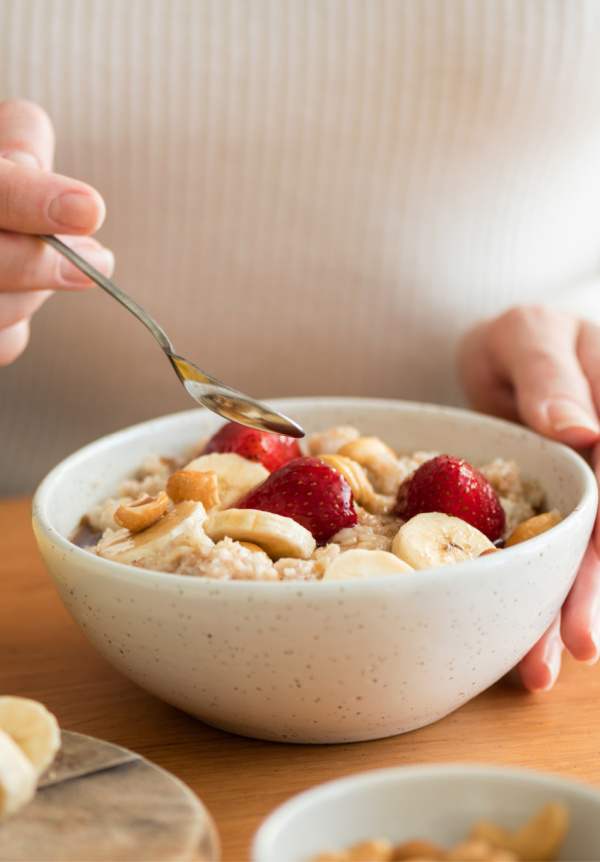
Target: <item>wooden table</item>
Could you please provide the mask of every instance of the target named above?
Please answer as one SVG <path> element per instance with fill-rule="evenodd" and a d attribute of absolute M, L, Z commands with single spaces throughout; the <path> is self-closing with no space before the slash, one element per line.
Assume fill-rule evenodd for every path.
<path fill-rule="evenodd" d="M 261 821 L 274 807 L 296 793 L 323 781 L 361 771 L 393 765 L 455 761 L 503 764 L 556 772 L 600 785 L 600 667 L 581 666 L 566 657 L 559 681 L 550 693 L 530 695 L 506 679 L 434 725 L 399 736 L 371 742 L 322 746 L 305 745 L 291 746 L 236 737 L 205 725 L 143 692 L 107 664 L 86 641 L 62 606 L 43 567 L 30 527 L 30 499 L 0 500 L 0 693 L 36 698 L 55 713 L 62 728 L 83 733 L 127 747 L 175 774 L 194 790 L 213 815 L 221 836 L 224 862 L 248 861 L 251 838 Z"/>

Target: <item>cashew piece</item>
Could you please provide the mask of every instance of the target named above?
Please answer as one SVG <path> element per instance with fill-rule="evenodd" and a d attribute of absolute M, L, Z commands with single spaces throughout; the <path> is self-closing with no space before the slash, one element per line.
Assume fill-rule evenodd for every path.
<path fill-rule="evenodd" d="M 487 841 L 497 847 L 511 851 L 521 860 L 528 862 L 550 860 L 555 857 L 565 837 L 569 821 L 569 814 L 565 805 L 558 800 L 546 804 L 529 820 L 514 832 L 508 832 L 489 821 L 481 821 L 474 826 L 471 833 L 471 838 Z"/>
<path fill-rule="evenodd" d="M 470 839 L 454 846 L 443 858 L 451 862 L 518 862 L 522 857 L 517 856 L 515 853 L 502 847 L 495 846 L 482 839 Z"/>
<path fill-rule="evenodd" d="M 169 504 L 169 500 L 165 492 L 161 492 L 155 497 L 144 494 L 136 500 L 130 503 L 120 505 L 114 514 L 114 520 L 118 526 L 123 527 L 133 532 L 138 532 L 151 526 L 163 516 Z"/>
<path fill-rule="evenodd" d="M 317 457 L 335 469 L 344 476 L 350 486 L 353 493 L 354 500 L 372 514 L 389 514 L 392 510 L 395 503 L 395 497 L 383 495 L 376 493 L 363 468 L 358 462 L 347 456 L 338 454 L 322 454 Z"/>
<path fill-rule="evenodd" d="M 526 520 L 514 529 L 505 542 L 505 547 L 509 547 L 516 544 L 526 541 L 550 529 L 562 521 L 562 517 L 558 510 L 553 510 L 533 517 Z"/>
<path fill-rule="evenodd" d="M 440 846 L 429 841 L 418 839 L 413 839 L 394 846 L 392 859 L 393 857 L 394 862 L 414 862 L 414 860 L 428 860 L 428 862 L 434 862 L 434 860 L 446 860 L 446 853 Z"/>
<path fill-rule="evenodd" d="M 213 471 L 181 470 L 171 474 L 167 480 L 166 491 L 170 499 L 175 503 L 186 501 L 201 502 L 207 511 L 220 504 L 217 473 Z"/>
<path fill-rule="evenodd" d="M 390 447 L 377 437 L 362 437 L 356 440 L 347 443 L 340 447 L 337 454 L 348 457 L 360 464 L 373 478 L 380 492 L 390 494 L 395 493 L 399 484 L 405 476 L 405 469 L 400 463 L 396 454 Z"/>
<path fill-rule="evenodd" d="M 381 471 L 381 465 L 387 463 L 396 465 L 397 461 L 397 456 L 390 447 L 377 437 L 361 437 L 356 440 L 353 440 L 346 443 L 338 450 L 338 454 L 346 456 L 357 462 L 362 466 L 376 473 Z"/>

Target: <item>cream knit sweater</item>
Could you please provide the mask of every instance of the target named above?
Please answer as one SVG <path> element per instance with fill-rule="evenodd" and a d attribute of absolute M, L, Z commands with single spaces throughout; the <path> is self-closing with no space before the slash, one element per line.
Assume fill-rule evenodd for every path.
<path fill-rule="evenodd" d="M 107 219 L 98 237 L 116 253 L 115 281 L 147 307 L 168 333 L 178 351 L 219 378 L 260 398 L 304 394 L 364 395 L 459 403 L 453 358 L 458 337 L 472 322 L 523 301 L 549 301 L 600 320 L 600 0 L 0 0 L 0 96 L 33 98 L 51 113 L 57 132 L 57 170 L 94 184 L 106 199 Z M 0 493 L 30 490 L 53 464 L 77 447 L 109 431 L 156 415 L 194 407 L 148 332 L 99 289 L 53 297 L 33 319 L 30 347 L 13 365 L 0 370 Z"/>

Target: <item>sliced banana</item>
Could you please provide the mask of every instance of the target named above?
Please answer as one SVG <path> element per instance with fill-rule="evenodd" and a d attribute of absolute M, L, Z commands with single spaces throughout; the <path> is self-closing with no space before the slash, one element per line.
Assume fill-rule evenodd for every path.
<path fill-rule="evenodd" d="M 9 734 L 0 729 L 0 820 L 17 812 L 31 801 L 36 793 L 38 777 L 38 771 L 20 747 Z"/>
<path fill-rule="evenodd" d="M 246 459 L 234 453 L 210 453 L 200 456 L 189 463 L 182 469 L 189 471 L 212 472 L 216 473 L 220 509 L 227 509 L 232 506 L 253 488 L 264 481 L 271 473 L 260 463 Z"/>
<path fill-rule="evenodd" d="M 55 717 L 43 704 L 31 699 L 14 696 L 0 696 L 0 729 L 11 737 L 23 752 L 39 775 L 52 763 L 61 743 L 60 728 Z"/>
<path fill-rule="evenodd" d="M 155 564 L 158 557 L 168 551 L 169 546 L 176 542 L 182 545 L 186 543 L 201 544 L 208 542 L 202 528 L 207 516 L 202 503 L 193 501 L 186 501 L 170 506 L 161 519 L 142 531 L 133 533 L 125 529 L 118 530 L 101 539 L 96 546 L 95 552 L 100 556 L 122 563 L 141 566 Z"/>
<path fill-rule="evenodd" d="M 364 579 L 413 571 L 410 565 L 395 555 L 384 550 L 351 549 L 340 554 L 327 568 L 323 576 L 323 580 Z"/>
<path fill-rule="evenodd" d="M 461 519 L 441 513 L 419 513 L 404 524 L 393 539 L 392 552 L 415 569 L 426 569 L 450 564 L 478 557 L 484 551 L 496 546 L 480 531 Z"/>
<path fill-rule="evenodd" d="M 310 531 L 288 517 L 253 509 L 230 509 L 211 513 L 204 524 L 205 533 L 216 543 L 227 537 L 237 541 L 250 542 L 259 546 L 273 559 L 288 557 L 308 559 L 316 548 L 316 542 Z"/>

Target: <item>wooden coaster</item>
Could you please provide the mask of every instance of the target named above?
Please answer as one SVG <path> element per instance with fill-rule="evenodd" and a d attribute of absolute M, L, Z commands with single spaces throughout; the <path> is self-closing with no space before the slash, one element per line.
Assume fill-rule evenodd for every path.
<path fill-rule="evenodd" d="M 0 823 L 0 861 L 5 862 L 28 862 L 35 859 L 50 862 L 80 862 L 84 860 L 168 862 L 183 860 L 194 862 L 217 862 L 220 858 L 219 838 L 212 819 L 198 797 L 181 781 L 166 771 L 126 749 L 79 734 L 63 731 L 61 748 L 52 766 L 42 778 L 35 799 L 20 812 Z"/>

